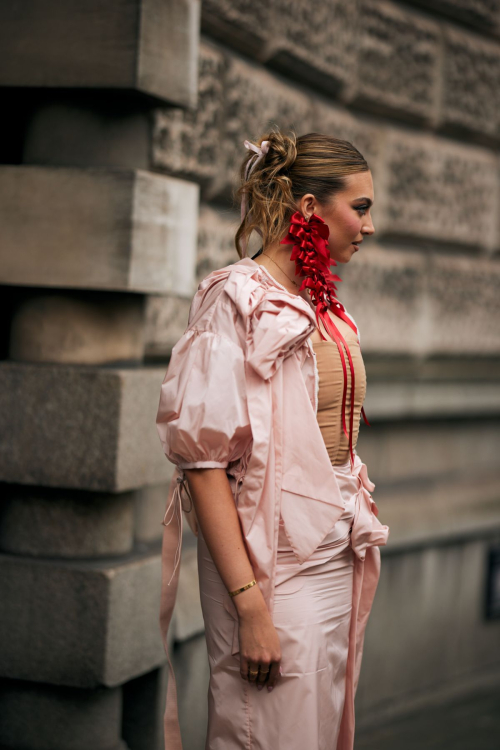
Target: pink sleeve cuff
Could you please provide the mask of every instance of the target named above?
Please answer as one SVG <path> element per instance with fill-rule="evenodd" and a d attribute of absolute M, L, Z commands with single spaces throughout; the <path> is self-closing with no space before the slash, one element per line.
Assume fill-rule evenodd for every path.
<path fill-rule="evenodd" d="M 226 468 L 229 463 L 228 461 L 222 462 L 208 460 L 206 461 L 198 461 L 186 463 L 180 462 L 177 464 L 179 469 L 183 470 L 187 469 L 204 468 Z"/>

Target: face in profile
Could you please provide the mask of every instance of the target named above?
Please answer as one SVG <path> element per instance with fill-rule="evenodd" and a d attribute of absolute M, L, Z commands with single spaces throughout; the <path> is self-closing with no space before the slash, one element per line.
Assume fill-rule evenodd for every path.
<path fill-rule="evenodd" d="M 362 243 L 366 236 L 374 234 L 375 230 L 371 216 L 371 208 L 374 202 L 374 191 L 371 170 L 350 175 L 345 177 L 346 189 L 340 193 L 336 194 L 328 204 L 324 205 L 317 202 L 311 194 L 305 195 L 301 201 L 301 209 L 304 215 L 310 215 L 314 212 L 328 225 L 330 232 L 328 243 L 331 257 L 338 263 L 347 263 L 358 250 L 363 251 Z"/>

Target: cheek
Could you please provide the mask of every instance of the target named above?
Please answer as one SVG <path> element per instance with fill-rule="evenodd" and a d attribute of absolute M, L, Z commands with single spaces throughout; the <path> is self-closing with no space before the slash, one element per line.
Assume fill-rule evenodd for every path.
<path fill-rule="evenodd" d="M 355 234 L 359 233 L 360 226 L 361 224 L 359 216 L 354 214 L 350 213 L 345 216 L 345 220 L 344 224 L 346 232 L 350 234 Z"/>
<path fill-rule="evenodd" d="M 358 234 L 359 234 L 361 225 L 360 217 L 349 211 L 340 213 L 336 218 L 329 222 L 330 234 L 339 238 L 345 237 L 350 238 Z"/>

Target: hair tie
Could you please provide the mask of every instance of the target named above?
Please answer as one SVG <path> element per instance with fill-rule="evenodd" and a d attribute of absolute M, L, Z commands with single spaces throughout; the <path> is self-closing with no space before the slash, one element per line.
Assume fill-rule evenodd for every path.
<path fill-rule="evenodd" d="M 252 172 L 257 165 L 265 156 L 268 153 L 270 145 L 270 141 L 265 140 L 258 146 L 245 139 L 244 144 L 246 148 L 255 152 L 256 158 L 253 155 L 249 160 L 246 166 L 244 178 L 247 181 Z M 241 209 L 241 223 L 244 219 L 247 211 L 247 195 L 245 191 L 242 196 Z M 247 237 L 245 236 L 241 242 L 244 256 L 246 256 L 247 244 Z M 262 232 L 256 227 L 256 231 L 262 236 Z"/>

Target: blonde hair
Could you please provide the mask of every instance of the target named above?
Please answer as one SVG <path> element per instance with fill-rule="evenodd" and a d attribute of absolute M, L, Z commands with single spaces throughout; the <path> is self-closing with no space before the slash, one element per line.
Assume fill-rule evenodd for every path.
<path fill-rule="evenodd" d="M 284 135 L 276 128 L 256 141 L 260 148 L 263 141 L 269 141 L 269 150 L 245 180 L 248 161 L 256 156 L 251 150 L 243 161 L 240 171 L 240 184 L 234 194 L 235 201 L 240 203 L 246 195 L 247 211 L 235 235 L 235 245 L 240 259 L 244 255 L 241 242 L 244 238 L 247 242 L 254 229 L 261 235 L 264 247 L 285 236 L 291 216 L 297 210 L 296 203 L 305 193 L 312 193 L 321 204 L 325 204 L 336 194 L 347 187 L 343 176 L 370 170 L 362 154 L 350 142 L 335 137 L 314 132 L 297 137 L 293 131 L 288 135 Z"/>

